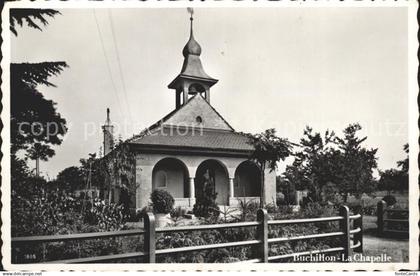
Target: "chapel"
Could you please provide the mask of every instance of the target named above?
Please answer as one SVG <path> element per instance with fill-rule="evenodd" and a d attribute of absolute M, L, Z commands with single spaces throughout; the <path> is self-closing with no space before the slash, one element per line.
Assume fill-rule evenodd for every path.
<path fill-rule="evenodd" d="M 202 51 L 200 44 L 196 41 L 193 31 L 193 18 L 191 14 L 190 21 L 190 32 L 188 41 L 182 51 L 184 60 L 180 72 L 167 87 L 173 91 L 175 103 L 175 109 L 141 133 L 126 141 L 135 157 L 135 194 L 132 198 L 132 207 L 139 209 L 149 204 L 151 192 L 155 189 L 167 190 L 175 199 L 175 206 L 193 208 L 197 195 L 202 189 L 204 178 L 211 177 L 217 196 L 216 201 L 219 206 L 238 206 L 240 200 L 254 201 L 259 202 L 261 186 L 261 173 L 265 174 L 264 192 L 267 203 L 275 203 L 276 191 L 276 177 L 275 172 L 261 171 L 249 158 L 253 148 L 248 142 L 248 138 L 243 134 L 235 130 L 217 111 L 211 104 L 211 91 L 218 81 L 206 73 L 200 58 Z M 104 155 L 112 151 L 113 144 L 112 125 L 108 114 L 106 122 L 103 127 L 104 137 Z M 114 191 L 113 201 L 117 201 L 120 195 L 118 191 Z"/>

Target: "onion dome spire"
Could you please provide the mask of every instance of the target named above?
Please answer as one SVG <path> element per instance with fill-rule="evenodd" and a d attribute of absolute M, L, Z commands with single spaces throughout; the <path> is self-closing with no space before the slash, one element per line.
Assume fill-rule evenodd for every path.
<path fill-rule="evenodd" d="M 190 36 L 188 41 L 182 51 L 184 58 L 184 60 L 181 71 L 178 75 L 167 87 L 176 91 L 176 108 L 181 107 L 181 93 L 182 95 L 184 105 L 188 100 L 188 95 L 204 94 L 205 99 L 210 103 L 210 88 L 219 81 L 211 77 L 204 71 L 200 58 L 201 52 L 201 47 L 195 39 L 193 33 L 193 9 L 188 7 L 188 11 L 190 14 Z"/>
<path fill-rule="evenodd" d="M 190 13 L 190 36 L 189 40 L 183 49 L 183 56 L 186 57 L 189 55 L 193 55 L 200 56 L 201 54 L 201 47 L 198 43 L 194 38 L 193 33 L 193 10 L 192 8 L 188 8 L 188 12 Z"/>

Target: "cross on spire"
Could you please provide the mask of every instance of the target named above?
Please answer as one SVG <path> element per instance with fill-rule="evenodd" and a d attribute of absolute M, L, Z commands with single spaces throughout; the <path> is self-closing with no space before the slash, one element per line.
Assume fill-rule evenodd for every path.
<path fill-rule="evenodd" d="M 193 16 L 194 12 L 193 8 L 189 7 L 187 9 L 188 13 L 190 13 L 190 20 L 192 21 L 193 20 Z"/>
<path fill-rule="evenodd" d="M 187 10 L 187 11 L 190 15 L 190 35 L 192 38 L 193 34 L 193 16 L 194 12 L 193 8 L 188 7 Z"/>

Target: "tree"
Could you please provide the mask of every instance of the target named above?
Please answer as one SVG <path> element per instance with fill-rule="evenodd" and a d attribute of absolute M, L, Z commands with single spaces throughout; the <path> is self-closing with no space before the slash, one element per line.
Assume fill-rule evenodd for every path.
<path fill-rule="evenodd" d="M 339 161 L 342 168 L 341 175 L 341 181 L 337 183 L 341 186 L 340 189 L 344 194 L 344 200 L 346 203 L 348 193 L 352 193 L 359 197 L 364 191 L 370 191 L 370 186 L 372 185 L 373 177 L 373 169 L 377 168 L 377 156 L 376 158 L 377 149 L 367 149 L 362 146 L 362 144 L 368 137 L 358 138 L 357 133 L 362 129 L 358 123 L 350 125 L 343 130 L 344 138 L 336 137 L 335 141 L 341 153 L 341 157 Z"/>
<path fill-rule="evenodd" d="M 356 133 L 361 130 L 360 124 L 353 124 L 344 129 L 344 138 L 337 137 L 334 132 L 326 131 L 324 136 L 317 132 L 313 132 L 312 128 L 306 127 L 304 131 L 304 136 L 300 142 L 300 150 L 294 154 L 295 159 L 292 165 L 287 166 L 284 174 L 285 178 L 295 185 L 298 190 L 305 189 L 310 190 L 309 199 L 313 201 L 322 201 L 321 194 L 324 187 L 327 183 L 334 183 L 338 189 L 344 196 L 346 202 L 348 193 L 353 193 L 359 195 L 363 192 L 369 192 L 374 188 L 372 172 L 376 165 L 376 153 L 377 149 L 366 149 L 361 145 L 368 137 L 359 138 Z"/>
<path fill-rule="evenodd" d="M 265 172 L 268 168 L 270 172 L 274 171 L 277 167 L 279 161 L 284 161 L 286 157 L 290 156 L 292 148 L 292 144 L 286 139 L 277 137 L 275 129 L 268 129 L 260 134 L 246 134 L 249 138 L 249 144 L 253 146 L 254 150 L 250 156 L 249 159 L 257 164 L 261 172 L 261 177 L 260 206 L 263 207 L 266 205 L 265 190 Z"/>
<path fill-rule="evenodd" d="M 309 189 L 309 199 L 312 201 L 319 201 L 322 188 L 328 182 L 337 182 L 337 160 L 339 157 L 339 153 L 333 149 L 333 141 L 335 138 L 335 133 L 327 130 L 323 136 L 317 132 L 314 133 L 312 128 L 308 126 L 304 129 L 303 137 L 300 141 L 299 150 L 293 154 L 295 158 L 293 164 L 287 166 L 284 176 L 288 181 L 294 184 L 297 190 Z"/>
<path fill-rule="evenodd" d="M 83 174 L 86 178 L 90 178 L 90 186 L 99 188 L 103 187 L 104 183 L 104 178 L 100 171 L 99 170 L 99 166 L 95 165 L 101 160 L 97 158 L 96 153 L 90 153 L 88 157 L 89 158 L 84 158 L 80 159 L 80 169 Z"/>
<path fill-rule="evenodd" d="M 29 27 L 37 29 L 41 31 L 43 30 L 36 21 L 40 21 L 44 26 L 48 26 L 48 22 L 45 17 L 53 17 L 61 12 L 51 9 L 24 9 L 21 8 L 17 9 L 10 9 L 10 29 L 12 33 L 16 36 L 18 35 L 16 28 L 16 23 L 22 27 L 25 21 Z"/>
<path fill-rule="evenodd" d="M 46 160 L 55 154 L 52 146 L 61 144 L 63 137 L 67 131 L 66 122 L 57 111 L 53 101 L 45 99 L 37 89 L 38 84 L 55 87 L 55 85 L 48 81 L 49 77 L 58 75 L 67 66 L 66 62 L 60 62 L 22 63 L 12 63 L 10 67 L 11 79 L 11 153 L 15 154 L 20 150 L 26 151 L 26 156 L 36 161 L 37 175 L 39 172 L 39 160 Z M 16 24 L 23 26 L 24 21 L 30 27 L 41 30 L 40 24 L 46 26 L 48 22 L 45 17 L 53 17 L 60 12 L 48 9 L 10 9 L 10 29 L 17 37 Z"/>
<path fill-rule="evenodd" d="M 379 187 L 380 189 L 385 190 L 390 194 L 391 191 L 401 191 L 408 190 L 409 180 L 408 170 L 409 168 L 409 157 L 408 155 L 409 151 L 409 147 L 407 143 L 403 147 L 404 152 L 407 154 L 407 157 L 403 160 L 397 162 L 397 167 L 400 169 L 391 169 L 380 172 Z"/>
<path fill-rule="evenodd" d="M 392 191 L 402 191 L 408 189 L 408 178 L 402 171 L 395 169 L 389 169 L 384 171 L 380 171 L 380 177 L 378 185 L 380 190 L 384 190 L 388 192 L 389 195 Z"/>
<path fill-rule="evenodd" d="M 72 166 L 65 169 L 58 173 L 56 181 L 61 187 L 61 189 L 73 192 L 74 191 L 85 187 L 86 181 L 85 175 L 83 173 L 79 168 L 75 166 Z"/>
<path fill-rule="evenodd" d="M 61 62 L 59 63 L 19 64 L 11 64 L 11 149 L 13 154 L 20 150 L 24 150 L 28 152 L 28 157 L 38 162 L 39 159 L 45 160 L 54 155 L 54 151 L 50 146 L 61 144 L 63 137 L 67 131 L 66 120 L 57 112 L 54 101 L 45 99 L 41 93 L 36 88 L 36 82 L 47 85 L 54 86 L 47 81 L 48 77 L 57 74 L 67 65 Z"/>
<path fill-rule="evenodd" d="M 28 149 L 27 153 L 27 157 L 28 157 L 33 160 L 36 160 L 36 176 L 39 176 L 39 160 L 47 161 L 50 156 L 51 158 L 54 154 L 54 151 L 47 145 L 39 143 L 34 143 L 32 147 Z"/>
<path fill-rule="evenodd" d="M 403 160 L 397 162 L 397 166 L 402 170 L 400 171 L 407 173 L 408 175 L 409 167 L 409 145 L 408 143 L 403 146 L 404 153 L 405 152 L 407 155 L 407 157 Z"/>
<path fill-rule="evenodd" d="M 28 193 L 27 179 L 31 176 L 31 172 L 26 163 L 23 159 L 18 158 L 16 155 L 12 154 L 11 157 L 11 183 L 13 183 L 12 187 L 12 195 L 15 194 L 19 194 L 19 195 L 23 194 Z"/>

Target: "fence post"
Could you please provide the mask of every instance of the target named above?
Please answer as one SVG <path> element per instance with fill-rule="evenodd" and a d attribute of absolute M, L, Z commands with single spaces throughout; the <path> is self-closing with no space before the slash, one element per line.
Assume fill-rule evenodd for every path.
<path fill-rule="evenodd" d="M 382 200 L 378 202 L 377 207 L 377 222 L 378 230 L 377 228 L 378 233 L 380 236 L 383 235 L 384 231 L 384 223 L 385 211 L 387 207 L 387 205 L 385 201 Z"/>
<path fill-rule="evenodd" d="M 155 258 L 155 248 L 156 244 L 155 239 L 156 238 L 155 233 L 155 218 L 153 214 L 153 213 L 148 212 L 150 213 L 145 214 L 144 221 L 144 227 L 145 231 L 144 236 L 144 246 L 145 262 L 148 263 L 155 263 L 156 259 Z"/>
<path fill-rule="evenodd" d="M 343 260 L 341 260 L 345 262 L 349 261 L 349 256 L 353 255 L 352 254 L 351 246 L 350 233 L 350 220 L 349 218 L 350 212 L 348 207 L 343 205 L 344 206 L 340 206 L 339 213 L 340 216 L 344 217 L 344 219 L 340 220 L 340 228 L 343 233 L 344 231 L 344 235 L 342 239 L 342 246 L 344 247 Z"/>
<path fill-rule="evenodd" d="M 354 251 L 359 253 L 363 253 L 363 214 L 364 213 L 360 212 L 360 218 L 355 220 L 354 221 L 354 229 L 359 228 L 362 230 L 358 233 L 354 234 L 354 242 L 352 243 L 359 242 L 360 242 L 360 246 L 356 248 L 355 249 Z"/>
<path fill-rule="evenodd" d="M 12 264 L 19 264 L 20 262 L 19 254 L 20 252 L 19 248 L 18 248 L 15 246 L 17 245 L 12 243 Z"/>
<path fill-rule="evenodd" d="M 258 256 L 261 260 L 261 262 L 266 263 L 268 262 L 268 253 L 269 249 L 268 244 L 268 214 L 266 210 L 264 209 L 258 209 L 257 214 L 257 221 L 261 223 L 257 226 L 257 239 L 263 242 L 259 245 L 257 255 L 258 253 Z"/>

